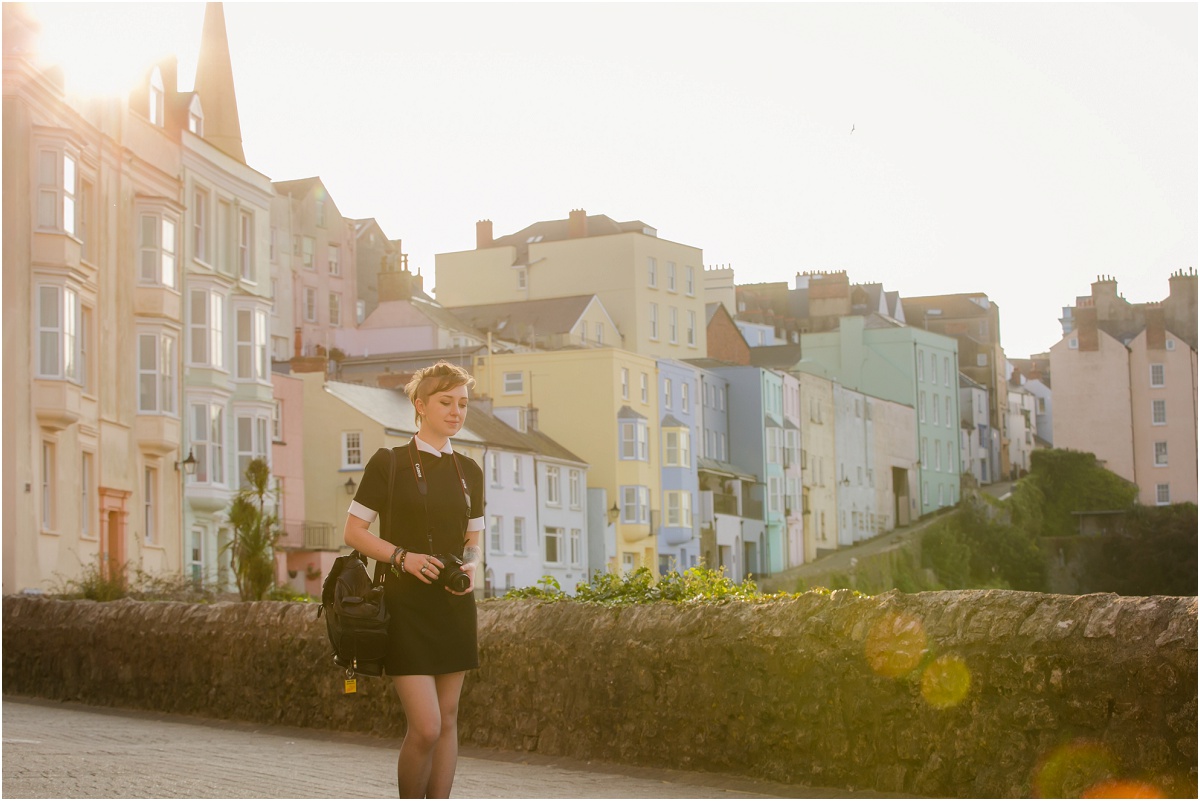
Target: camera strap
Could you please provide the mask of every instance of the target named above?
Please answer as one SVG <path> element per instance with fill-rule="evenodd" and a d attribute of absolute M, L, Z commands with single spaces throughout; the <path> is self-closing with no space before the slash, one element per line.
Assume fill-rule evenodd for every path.
<path fill-rule="evenodd" d="M 428 535 L 430 552 L 433 552 L 432 520 L 429 513 L 427 496 L 429 490 L 423 467 L 420 451 L 416 443 L 416 435 L 410 440 L 409 449 L 410 461 L 412 462 L 414 478 L 423 503 L 429 528 Z M 456 454 L 452 450 L 451 455 L 463 491 L 467 518 L 471 518 L 471 503 L 468 487 Z"/>

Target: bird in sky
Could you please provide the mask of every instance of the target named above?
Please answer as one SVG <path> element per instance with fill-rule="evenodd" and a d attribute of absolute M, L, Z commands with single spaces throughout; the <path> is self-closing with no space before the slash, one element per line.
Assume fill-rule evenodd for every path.
<path fill-rule="evenodd" d="M 851 134 L 854 132 L 855 128 L 854 124 L 852 122 L 852 127 L 850 132 Z"/>

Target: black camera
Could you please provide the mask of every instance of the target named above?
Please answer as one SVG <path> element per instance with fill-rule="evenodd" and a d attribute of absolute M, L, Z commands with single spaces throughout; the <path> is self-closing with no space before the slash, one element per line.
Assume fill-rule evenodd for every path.
<path fill-rule="evenodd" d="M 432 557 L 442 563 L 443 567 L 439 573 L 438 578 L 432 583 L 444 585 L 454 592 L 463 593 L 471 586 L 471 577 L 462 569 L 463 561 L 459 558 L 450 554 L 433 554 Z"/>

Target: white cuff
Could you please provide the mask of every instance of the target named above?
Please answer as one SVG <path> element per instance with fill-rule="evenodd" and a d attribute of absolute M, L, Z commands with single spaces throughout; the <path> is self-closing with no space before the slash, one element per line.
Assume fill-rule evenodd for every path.
<path fill-rule="evenodd" d="M 369 523 L 373 522 L 378 517 L 378 513 L 368 508 L 356 501 L 352 501 L 347 512 Z"/>
<path fill-rule="evenodd" d="M 483 531 L 485 528 L 485 518 L 481 516 L 469 520 L 466 528 L 466 532 L 470 532 Z"/>

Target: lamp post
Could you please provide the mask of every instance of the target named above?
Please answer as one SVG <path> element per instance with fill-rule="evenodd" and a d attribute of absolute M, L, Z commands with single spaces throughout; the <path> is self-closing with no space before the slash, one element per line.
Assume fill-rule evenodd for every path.
<path fill-rule="evenodd" d="M 354 477 L 349 477 L 343 486 L 344 489 L 347 495 L 352 496 L 355 494 L 357 486 L 353 478 Z"/>
<path fill-rule="evenodd" d="M 182 465 L 183 473 L 187 476 L 192 476 L 196 473 L 197 461 L 191 448 L 189 454 L 184 460 L 174 462 L 175 470 L 179 471 Z"/>

